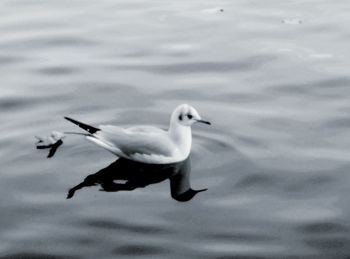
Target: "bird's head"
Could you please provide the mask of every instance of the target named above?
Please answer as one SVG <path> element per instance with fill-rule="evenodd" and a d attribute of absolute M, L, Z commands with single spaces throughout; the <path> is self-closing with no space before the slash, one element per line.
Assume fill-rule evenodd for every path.
<path fill-rule="evenodd" d="M 208 121 L 202 120 L 199 114 L 196 110 L 196 109 L 191 106 L 186 104 L 182 104 L 177 107 L 173 112 L 171 118 L 171 123 L 175 122 L 181 125 L 186 126 L 190 126 L 196 122 L 210 125 L 212 124 Z"/>

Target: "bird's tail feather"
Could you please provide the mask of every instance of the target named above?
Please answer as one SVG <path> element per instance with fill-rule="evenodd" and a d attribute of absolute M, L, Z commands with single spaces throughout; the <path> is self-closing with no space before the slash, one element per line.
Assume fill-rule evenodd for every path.
<path fill-rule="evenodd" d="M 75 124 L 81 128 L 85 130 L 91 134 L 93 134 L 97 132 L 98 131 L 99 131 L 101 130 L 97 128 L 86 124 L 73 119 L 68 117 L 63 117 L 67 120 Z"/>

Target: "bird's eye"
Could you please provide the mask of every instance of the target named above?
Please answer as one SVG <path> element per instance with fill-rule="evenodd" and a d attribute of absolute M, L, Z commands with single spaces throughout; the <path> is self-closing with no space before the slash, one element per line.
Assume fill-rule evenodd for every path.
<path fill-rule="evenodd" d="M 188 119 L 192 119 L 194 117 L 190 114 L 187 115 Z"/>
<path fill-rule="evenodd" d="M 182 121 L 182 115 L 180 115 L 179 118 L 180 121 Z"/>

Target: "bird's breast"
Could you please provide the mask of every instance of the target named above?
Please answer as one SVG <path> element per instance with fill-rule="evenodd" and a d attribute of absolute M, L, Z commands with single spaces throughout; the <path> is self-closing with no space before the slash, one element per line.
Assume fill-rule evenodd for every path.
<path fill-rule="evenodd" d="M 181 157 L 187 158 L 190 153 L 191 149 L 192 141 L 191 127 L 178 127 L 172 131 L 169 132 L 170 137 L 175 147 L 176 152 L 178 152 Z"/>

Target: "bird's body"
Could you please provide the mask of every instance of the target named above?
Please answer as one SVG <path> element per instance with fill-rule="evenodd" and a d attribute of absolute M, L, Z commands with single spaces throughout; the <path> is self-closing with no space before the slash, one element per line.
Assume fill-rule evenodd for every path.
<path fill-rule="evenodd" d="M 141 126 L 126 128 L 122 128 L 117 126 L 105 125 L 98 126 L 101 130 L 91 136 L 87 136 L 87 139 L 100 146 L 105 148 L 117 156 L 140 162 L 161 164 L 178 162 L 186 159 L 190 151 L 190 147 L 182 150 L 180 150 L 180 146 L 175 144 L 177 143 L 171 139 L 168 132 L 158 128 L 147 126 L 141 127 Z"/>
<path fill-rule="evenodd" d="M 153 164 L 167 164 L 179 162 L 184 160 L 189 156 L 192 142 L 191 125 L 195 122 L 210 123 L 202 120 L 195 109 L 188 105 L 181 105 L 174 110 L 171 117 L 169 129 L 166 131 L 157 127 L 147 126 L 136 126 L 128 128 L 123 128 L 118 126 L 106 125 L 101 125 L 97 128 L 88 125 L 67 117 L 65 118 L 87 131 L 86 138 L 111 152 L 117 156 L 139 162 Z"/>

